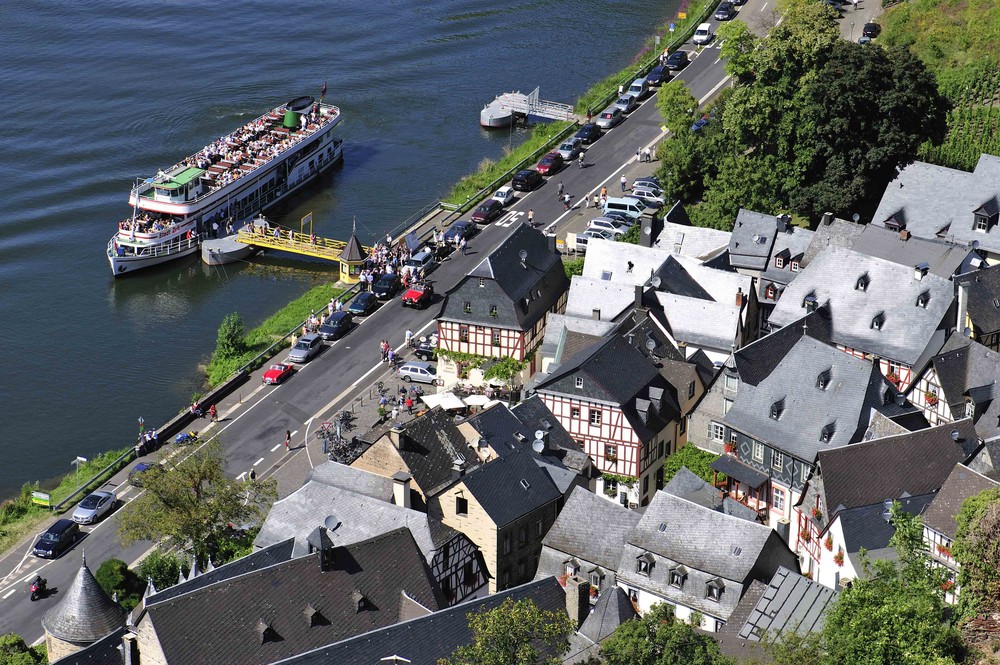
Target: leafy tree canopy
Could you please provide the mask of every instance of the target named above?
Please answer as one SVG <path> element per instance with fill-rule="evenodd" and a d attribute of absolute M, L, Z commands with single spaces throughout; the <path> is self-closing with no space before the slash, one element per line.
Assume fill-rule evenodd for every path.
<path fill-rule="evenodd" d="M 664 604 L 658 604 L 645 613 L 641 620 L 630 621 L 623 624 L 601 645 L 600 653 L 606 665 L 731 665 L 734 661 L 722 655 L 716 642 L 709 636 L 696 633 L 693 627 L 676 619 L 670 607 Z"/>
<path fill-rule="evenodd" d="M 956 519 L 958 526 L 955 540 L 952 546 L 952 554 L 961 565 L 959 580 L 960 589 L 959 606 L 963 616 L 970 617 L 980 613 L 992 613 L 1000 610 L 1000 489 L 990 489 L 965 500 Z"/>
<path fill-rule="evenodd" d="M 657 94 L 657 105 L 667 127 L 676 134 L 683 132 L 689 128 L 698 106 L 697 100 L 693 97 L 683 82 L 679 80 L 675 80 L 661 86 Z"/>
<path fill-rule="evenodd" d="M 701 450 L 691 443 L 679 449 L 676 453 L 668 456 L 664 463 L 664 483 L 669 482 L 681 467 L 686 467 L 696 475 L 709 483 L 713 483 L 713 476 L 716 472 L 710 467 L 711 462 L 717 459 L 717 455 Z M 725 478 L 724 474 L 718 474 L 721 478 Z"/>
<path fill-rule="evenodd" d="M 0 636 L 0 665 L 41 665 L 47 663 L 44 646 L 37 648 L 29 647 L 20 635 L 12 633 Z"/>
<path fill-rule="evenodd" d="M 112 558 L 104 561 L 94 574 L 96 580 L 107 594 L 113 597 L 117 594 L 118 601 L 125 609 L 129 611 L 138 605 L 145 587 L 145 583 L 136 573 L 131 570 L 125 562 L 119 559 Z"/>
<path fill-rule="evenodd" d="M 228 358 L 237 357 L 245 351 L 246 347 L 244 322 L 236 311 L 225 316 L 220 326 L 217 335 L 216 354 L 222 358 Z"/>

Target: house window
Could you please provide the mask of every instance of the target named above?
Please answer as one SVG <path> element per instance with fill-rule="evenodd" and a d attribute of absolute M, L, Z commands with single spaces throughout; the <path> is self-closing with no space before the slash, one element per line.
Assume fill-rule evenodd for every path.
<path fill-rule="evenodd" d="M 523 580 L 526 574 L 526 562 L 522 560 L 518 564 L 518 576 L 519 580 Z"/>
<path fill-rule="evenodd" d="M 493 331 L 491 337 L 492 345 L 496 347 L 501 346 L 501 332 L 497 331 Z"/>
<path fill-rule="evenodd" d="M 774 451 L 772 455 L 772 459 L 771 463 L 773 469 L 779 472 L 783 470 L 784 462 L 784 456 L 781 452 Z"/>
<path fill-rule="evenodd" d="M 597 571 L 590 573 L 590 583 L 592 587 L 599 589 L 601 581 L 601 575 Z"/>
<path fill-rule="evenodd" d="M 609 463 L 613 463 L 617 461 L 617 446 L 608 444 L 609 445 L 605 445 L 605 458 Z"/>
<path fill-rule="evenodd" d="M 725 377 L 725 385 L 724 383 L 725 390 L 729 391 L 736 392 L 738 388 L 738 380 L 737 376 L 728 374 Z"/>
<path fill-rule="evenodd" d="M 505 589 L 509 588 L 510 584 L 510 571 L 505 569 L 501 574 L 500 583 L 500 588 Z"/>
<path fill-rule="evenodd" d="M 649 475 L 647 475 L 643 477 L 642 489 L 643 496 L 644 495 L 648 492 L 649 488 Z"/>
<path fill-rule="evenodd" d="M 975 220 L 975 230 L 981 232 L 986 232 L 988 229 L 988 218 L 983 215 L 976 215 Z"/>
<path fill-rule="evenodd" d="M 475 585 L 477 581 L 472 562 L 467 562 L 464 567 L 463 574 L 463 584 L 467 586 L 471 586 Z"/>
<path fill-rule="evenodd" d="M 637 573 L 648 577 L 650 575 L 651 565 L 650 560 L 650 555 L 641 555 L 637 560 Z"/>
<path fill-rule="evenodd" d="M 975 414 L 975 403 L 970 400 L 966 402 L 965 417 L 974 418 Z"/>
<path fill-rule="evenodd" d="M 571 414 L 571 418 L 575 419 L 579 419 L 581 415 L 581 411 L 580 407 L 575 407 L 575 406 L 570 408 Z"/>
<path fill-rule="evenodd" d="M 752 444 L 752 456 L 753 460 L 762 463 L 764 454 L 764 447 L 762 443 L 755 440 Z"/>
<path fill-rule="evenodd" d="M 734 400 L 726 398 L 724 398 L 724 415 L 728 414 L 734 404 Z"/>
<path fill-rule="evenodd" d="M 772 285 L 768 285 L 765 291 L 765 295 L 766 299 L 773 300 L 775 297 L 776 293 L 775 289 Z"/>
<path fill-rule="evenodd" d="M 486 282 L 485 278 L 479 278 L 478 282 L 478 286 L 481 288 L 485 287 Z"/>
<path fill-rule="evenodd" d="M 505 534 L 503 540 L 503 550 L 502 550 L 504 554 L 510 554 L 512 550 L 512 540 L 510 534 Z"/>
<path fill-rule="evenodd" d="M 610 497 L 615 497 L 618 493 L 618 484 L 617 480 L 610 478 L 605 478 L 604 483 L 605 493 Z"/>
<path fill-rule="evenodd" d="M 498 310 L 497 305 L 491 303 L 489 311 L 489 315 L 492 317 L 497 317 L 498 315 Z"/>
<path fill-rule="evenodd" d="M 730 444 L 735 448 L 738 442 L 738 436 L 736 431 L 732 430 L 730 432 Z"/>
<path fill-rule="evenodd" d="M 670 571 L 670 584 L 678 589 L 682 588 L 686 577 L 686 570 L 680 566 Z"/>
<path fill-rule="evenodd" d="M 696 385 L 694 381 L 690 381 L 688 385 L 688 399 L 692 399 L 695 395 Z"/>
<path fill-rule="evenodd" d="M 775 267 L 779 269 L 784 267 L 784 257 L 780 256 L 776 256 L 775 259 L 774 264 L 775 262 Z"/>
<path fill-rule="evenodd" d="M 589 409 L 589 420 L 591 425 L 600 425 L 602 421 L 602 412 L 597 409 Z"/>
<path fill-rule="evenodd" d="M 468 516 L 468 499 L 461 497 L 456 497 L 456 514 L 462 516 Z"/>
<path fill-rule="evenodd" d="M 785 490 L 775 487 L 772 490 L 771 505 L 773 510 L 784 512 L 785 506 Z"/>
<path fill-rule="evenodd" d="M 807 482 L 809 476 L 810 470 L 810 465 L 804 463 L 800 465 L 800 479 L 803 484 Z"/>
<path fill-rule="evenodd" d="M 522 526 L 519 530 L 518 534 L 519 536 L 518 541 L 521 546 L 527 543 L 528 539 L 528 530 L 527 526 Z"/>
<path fill-rule="evenodd" d="M 800 269 L 800 264 L 798 261 L 794 260 L 792 262 L 791 260 L 790 268 L 792 272 L 798 272 Z"/>
<path fill-rule="evenodd" d="M 725 433 L 725 429 L 723 425 L 719 423 L 711 422 L 711 436 L 713 440 L 720 442 L 724 440 Z"/>
<path fill-rule="evenodd" d="M 460 325 L 459 330 L 459 338 L 461 342 L 469 342 L 469 326 L 465 325 Z"/>
<path fill-rule="evenodd" d="M 575 387 L 578 389 L 583 388 L 584 382 L 583 378 L 581 377 L 576 377 L 575 382 Z"/>
<path fill-rule="evenodd" d="M 707 583 L 707 598 L 716 602 L 721 601 L 721 596 L 724 586 L 721 580 L 717 579 L 713 579 Z"/>
<path fill-rule="evenodd" d="M 686 425 L 687 417 L 681 417 L 679 420 L 679 425 L 678 430 L 679 434 L 684 434 L 686 431 Z M 662 447 L 662 442 L 661 445 Z"/>
<path fill-rule="evenodd" d="M 536 523 L 535 528 L 536 537 L 541 537 L 543 533 L 543 524 L 542 520 L 538 520 Z"/>
<path fill-rule="evenodd" d="M 469 301 L 465 301 L 463 305 L 464 312 L 467 313 L 471 313 L 472 311 L 472 303 Z"/>

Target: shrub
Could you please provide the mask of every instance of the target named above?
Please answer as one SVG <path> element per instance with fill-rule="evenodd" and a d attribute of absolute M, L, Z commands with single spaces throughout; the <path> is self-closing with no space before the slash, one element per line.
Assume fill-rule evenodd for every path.
<path fill-rule="evenodd" d="M 118 601 L 126 610 L 130 610 L 138 604 L 146 585 L 128 566 L 123 560 L 111 558 L 103 562 L 95 573 L 95 578 L 109 596 L 113 596 L 117 593 Z"/>
<path fill-rule="evenodd" d="M 143 581 L 151 579 L 156 590 L 161 591 L 178 583 L 181 572 L 188 573 L 190 568 L 187 560 L 172 552 L 164 552 L 159 549 L 155 549 L 138 565 L 138 574 Z"/>

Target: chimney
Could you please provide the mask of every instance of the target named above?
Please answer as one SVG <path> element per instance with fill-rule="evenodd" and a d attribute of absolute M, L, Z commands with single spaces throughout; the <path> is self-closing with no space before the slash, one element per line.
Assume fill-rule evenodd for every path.
<path fill-rule="evenodd" d="M 411 508 L 411 474 L 401 471 L 396 473 L 392 476 L 393 484 L 393 498 L 396 505 L 406 508 Z"/>
<path fill-rule="evenodd" d="M 904 406 L 905 402 L 905 394 L 899 392 L 894 395 L 895 403 L 899 406 Z"/>
<path fill-rule="evenodd" d="M 785 232 L 788 227 L 789 216 L 785 214 L 781 214 L 776 217 L 776 227 L 778 232 Z"/>
<path fill-rule="evenodd" d="M 969 289 L 968 281 L 957 279 L 955 281 L 957 288 L 957 302 L 956 325 L 957 329 L 963 331 L 968 327 L 968 311 Z"/>
<path fill-rule="evenodd" d="M 140 662 L 137 635 L 133 632 L 127 632 L 122 636 L 123 658 L 124 665 L 139 665 Z"/>
<path fill-rule="evenodd" d="M 396 424 L 389 431 L 389 439 L 395 449 L 400 451 L 405 449 L 405 436 L 404 429 Z"/>
<path fill-rule="evenodd" d="M 319 552 L 319 559 L 321 571 L 326 572 L 333 570 L 335 561 L 334 550 L 334 544 L 330 535 L 329 529 L 324 526 L 320 526 L 313 531 L 307 538 L 308 550 L 310 554 L 317 551 Z"/>
<path fill-rule="evenodd" d="M 821 224 L 826 225 L 831 225 L 835 215 L 831 212 L 824 212 L 821 218 Z"/>
<path fill-rule="evenodd" d="M 742 308 L 744 299 L 744 297 L 741 286 L 738 288 L 735 299 L 735 304 L 738 308 Z"/>
<path fill-rule="evenodd" d="M 589 615 L 590 611 L 590 603 L 589 599 L 590 591 L 590 585 L 588 581 L 578 575 L 574 575 L 567 578 L 565 587 L 566 595 L 566 608 L 568 616 L 572 623 L 574 630 L 578 630 Z"/>
<path fill-rule="evenodd" d="M 553 254 L 557 253 L 557 239 L 555 234 L 546 236 L 548 251 Z"/>
<path fill-rule="evenodd" d="M 643 308 L 643 286 L 640 284 L 636 284 L 634 288 L 634 305 L 636 309 Z"/>
<path fill-rule="evenodd" d="M 922 262 L 914 266 L 914 279 L 919 282 L 925 276 L 926 276 L 929 270 L 929 264 L 926 262 Z"/>
<path fill-rule="evenodd" d="M 899 232 L 899 239 L 904 242 L 908 241 L 911 236 L 911 232 L 905 229 L 901 229 Z"/>
<path fill-rule="evenodd" d="M 464 476 L 465 472 L 465 463 L 463 459 L 459 458 L 455 458 L 453 461 L 452 470 L 452 479 L 457 480 Z"/>
<path fill-rule="evenodd" d="M 592 316 L 593 320 L 601 321 L 601 310 L 598 308 L 594 308 L 592 311 Z"/>

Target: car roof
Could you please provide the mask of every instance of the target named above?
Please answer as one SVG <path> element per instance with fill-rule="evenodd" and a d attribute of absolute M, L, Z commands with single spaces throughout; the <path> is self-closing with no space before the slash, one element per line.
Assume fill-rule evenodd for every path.
<path fill-rule="evenodd" d="M 320 337 L 315 333 L 310 333 L 300 338 L 299 342 L 310 342 Z"/>
<path fill-rule="evenodd" d="M 687 51 L 682 50 L 678 50 L 671 53 L 668 59 L 674 58 L 678 58 L 687 57 Z"/>
<path fill-rule="evenodd" d="M 101 496 L 112 497 L 116 495 L 111 492 L 103 490 L 100 490 L 92 492 L 87 497 L 97 495 Z"/>
<path fill-rule="evenodd" d="M 711 24 L 709 23 L 701 23 L 697 28 L 698 31 L 702 30 L 706 30 L 707 31 L 711 29 Z"/>
<path fill-rule="evenodd" d="M 47 529 L 46 532 L 51 533 L 60 533 L 77 524 L 70 519 L 62 518 L 55 522 L 52 526 Z"/>
<path fill-rule="evenodd" d="M 430 369 L 431 366 L 430 363 L 422 361 L 410 361 L 399 367 L 402 369 L 409 367 L 419 368 L 424 369 Z"/>
<path fill-rule="evenodd" d="M 325 325 L 331 321 L 341 319 L 352 316 L 350 312 L 342 310 L 329 316 L 326 320 Z"/>
<path fill-rule="evenodd" d="M 637 84 L 641 85 L 645 83 L 645 79 L 644 77 L 642 78 L 637 78 L 633 80 L 632 85 L 636 85 Z"/>
<path fill-rule="evenodd" d="M 152 465 L 148 463 L 143 462 L 138 464 L 133 468 L 132 472 L 143 471 L 150 469 Z"/>

